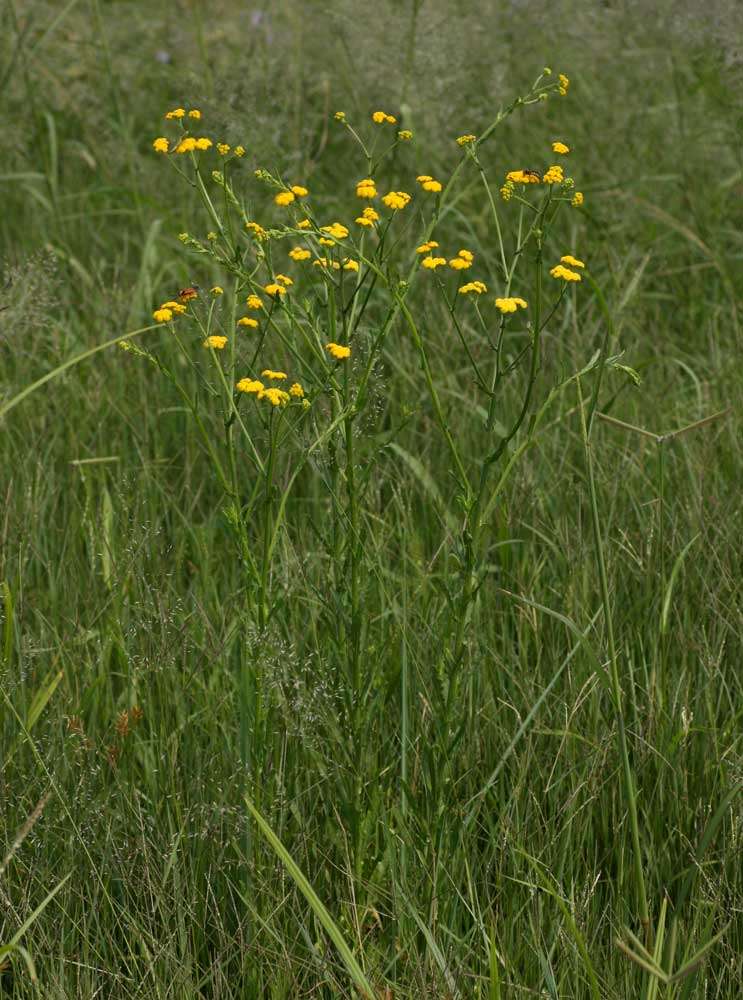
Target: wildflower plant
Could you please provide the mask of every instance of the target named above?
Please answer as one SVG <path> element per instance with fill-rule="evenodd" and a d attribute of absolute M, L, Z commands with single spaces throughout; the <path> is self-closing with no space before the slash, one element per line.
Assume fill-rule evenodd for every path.
<path fill-rule="evenodd" d="M 225 512 L 244 571 L 246 615 L 266 635 L 281 611 L 281 540 L 292 535 L 290 496 L 301 474 L 313 475 L 327 497 L 333 598 L 328 604 L 345 678 L 345 712 L 351 742 L 360 758 L 364 743 L 363 708 L 372 688 L 363 667 L 368 623 L 363 612 L 369 515 L 364 506 L 370 471 L 359 464 L 363 435 L 373 431 L 373 383 L 398 341 L 407 340 L 417 355 L 423 394 L 449 455 L 454 485 L 448 517 L 457 525 L 449 553 L 455 570 L 444 583 L 448 611 L 441 627 L 436 698 L 443 789 L 451 769 L 449 729 L 452 711 L 473 679 L 469 653 L 475 606 L 487 594 L 486 535 L 507 482 L 528 450 L 556 398 L 590 372 L 612 364 L 605 347 L 579 369 L 544 390 L 540 378 L 544 331 L 590 273 L 584 261 L 569 253 L 560 218 L 584 202 L 569 174 L 570 145 L 545 134 L 539 170 L 491 155 L 491 139 L 509 116 L 567 93 L 569 78 L 544 70 L 525 95 L 514 100 L 480 129 L 451 137 L 448 171 L 437 168 L 438 177 L 415 170 L 415 138 L 409 130 L 395 130 L 396 117 L 378 109 L 358 124 L 340 110 L 333 116 L 359 166 L 349 183 L 342 212 L 328 213 L 327 199 L 297 176 L 287 178 L 258 166 L 248 177 L 241 161 L 246 150 L 204 135 L 208 122 L 181 107 L 165 114 L 172 135 L 156 137 L 152 149 L 200 196 L 205 215 L 204 236 L 180 234 L 195 271 L 207 264 L 220 283 L 209 292 L 170 298 L 153 311 L 192 374 L 191 390 L 159 356 L 135 349 L 156 364 L 185 400 L 225 495 Z M 438 369 L 423 326 L 422 301 L 437 296 L 469 377 L 460 390 L 474 412 L 482 413 L 490 444 L 484 454 L 471 455 L 451 430 Z M 475 182 L 490 213 L 492 243 L 475 248 L 449 236 L 451 208 L 461 186 Z M 354 866 L 362 865 L 363 789 L 355 778 L 347 790 Z M 265 723 L 261 676 L 255 676 L 250 725 L 255 730 Z M 521 385 L 516 406 L 505 385 Z"/>

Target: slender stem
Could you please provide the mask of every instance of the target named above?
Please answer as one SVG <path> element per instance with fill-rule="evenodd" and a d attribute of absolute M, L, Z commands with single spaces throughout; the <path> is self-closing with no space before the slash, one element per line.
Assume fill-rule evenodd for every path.
<path fill-rule="evenodd" d="M 593 454 L 590 438 L 590 422 L 586 419 L 579 378 L 577 383 L 581 425 L 588 477 L 588 487 L 591 506 L 591 517 L 604 616 L 609 657 L 609 678 L 616 722 L 623 781 L 630 821 L 635 882 L 640 912 L 640 922 L 646 935 L 650 926 L 645 878 L 642 865 L 642 851 L 640 845 L 640 826 L 637 811 L 637 793 L 630 763 L 623 707 L 622 690 L 619 678 L 619 664 L 614 631 L 614 625 L 601 526 L 593 464 Z M 605 363 L 610 327 L 607 323 L 607 332 L 604 338 L 601 365 Z M 600 366 L 596 382 L 600 382 L 601 372 Z"/>

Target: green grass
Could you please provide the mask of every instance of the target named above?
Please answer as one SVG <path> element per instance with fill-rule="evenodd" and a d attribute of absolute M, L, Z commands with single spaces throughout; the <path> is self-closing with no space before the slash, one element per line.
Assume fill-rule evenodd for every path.
<path fill-rule="evenodd" d="M 453 136 L 482 129 L 547 63 L 573 80 L 568 98 L 518 112 L 482 155 L 495 176 L 540 156 L 553 137 L 569 140 L 587 206 L 560 221 L 560 242 L 585 256 L 608 304 L 623 362 L 642 373 L 639 388 L 613 369 L 604 375 L 589 441 L 608 591 L 603 599 L 579 396 L 573 384 L 554 402 L 482 527 L 479 587 L 469 602 L 454 685 L 446 673 L 446 651 L 457 647 L 467 550 L 458 485 L 409 329 L 396 322 L 375 368 L 353 445 L 359 554 L 343 534 L 348 476 L 328 444 L 298 473 L 272 560 L 270 621 L 251 601 L 220 484 L 181 397 L 153 366 L 114 348 L 96 354 L 30 394 L 0 421 L 0 649 L 0 859 L 0 945 L 22 944 L 39 979 L 36 987 L 19 951 L 0 975 L 0 991 L 16 997 L 274 998 L 362 996 L 367 981 L 380 998 L 737 998 L 743 974 L 741 839 L 741 445 L 741 68 L 732 44 L 741 19 L 735 3 L 654 13 L 634 4 L 530 10 L 507 4 L 380 4 L 372 17 L 355 2 L 323 8 L 288 2 L 252 23 L 242 4 L 225 3 L 208 19 L 197 5 L 5 3 L 0 14 L 6 137 L 0 219 L 0 406 L 77 354 L 149 323 L 152 309 L 188 281 L 227 283 L 209 258 L 188 257 L 176 234 L 205 230 L 197 199 L 150 150 L 167 108 L 186 101 L 203 108 L 205 132 L 248 147 L 241 176 L 259 219 L 264 211 L 251 172 L 258 165 L 307 182 L 327 218 L 347 218 L 351 181 L 366 174 L 331 115 L 340 107 L 356 122 L 378 106 L 397 112 L 417 136 L 389 168 L 396 185 L 423 170 L 446 177 L 459 157 Z M 469 471 L 493 446 L 462 350 L 438 296 L 418 288 L 411 302 L 449 427 Z M 598 350 L 608 324 L 587 281 L 545 330 L 536 388 L 539 400 Z M 473 248 L 491 291 L 499 287 L 491 211 L 473 174 L 437 235 Z M 651 931 L 643 929 L 607 642 L 607 608 L 613 628 Z M 162 328 L 141 338 L 191 387 L 194 379 Z M 523 381 L 508 380 L 495 418 L 508 424 L 523 393 Z M 722 417 L 662 442 L 616 422 L 664 435 L 726 410 Z M 282 489 L 302 452 L 293 443 L 276 475 Z M 673 983 L 647 971 L 653 965 L 687 974 Z M 355 609 L 349 581 L 354 558 L 361 560 Z M 121 714 L 136 705 L 145 713 L 126 728 Z M 594 388 L 595 372 L 580 381 L 585 402 Z M 259 549 L 261 513 L 248 534 Z M 43 814 L 23 826 L 47 793 Z"/>

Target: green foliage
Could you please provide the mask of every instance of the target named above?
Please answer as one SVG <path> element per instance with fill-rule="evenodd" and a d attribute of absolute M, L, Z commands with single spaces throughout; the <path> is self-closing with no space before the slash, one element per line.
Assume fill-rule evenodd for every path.
<path fill-rule="evenodd" d="M 741 758 L 740 434 L 741 179 L 739 5 L 563 5 L 404 3 L 265 6 L 183 4 L 8 2 L 0 13 L 5 140 L 0 221 L 0 413 L 0 992 L 44 997 L 346 997 L 367 980 L 381 997 L 737 998 L 742 977 Z M 550 407 L 498 457 L 497 501 L 487 507 L 457 655 L 462 681 L 448 688 L 444 655 L 457 637 L 457 600 L 471 542 L 461 530 L 468 508 L 408 324 L 395 324 L 368 381 L 365 415 L 354 438 L 358 531 L 357 626 L 350 630 L 349 539 L 335 530 L 346 508 L 345 466 L 326 441 L 277 476 L 270 536 L 269 614 L 246 612 L 246 565 L 262 551 L 235 549 L 240 512 L 217 477 L 185 396 L 138 349 L 164 366 L 189 393 L 200 383 L 150 313 L 192 280 L 207 288 L 225 277 L 209 255 L 188 257 L 176 235 L 205 229 L 196 193 L 177 187 L 150 147 L 166 109 L 187 102 L 202 109 L 211 134 L 245 146 L 243 189 L 256 165 L 309 184 L 326 217 L 346 219 L 353 168 L 335 110 L 358 122 L 382 106 L 415 132 L 415 147 L 395 152 L 395 176 L 448 175 L 461 154 L 452 139 L 483 130 L 547 62 L 571 76 L 570 95 L 509 117 L 482 155 L 495 176 L 524 165 L 553 138 L 570 142 L 587 204 L 560 223 L 563 240 L 587 257 L 607 310 L 588 286 L 568 295 L 545 329 L 534 399 Z M 447 308 L 424 289 L 411 309 L 449 431 L 468 470 L 502 441 L 525 389 L 522 369 L 509 378 L 490 422 Z M 473 175 L 437 231 L 474 249 L 492 293 L 500 287 L 492 208 Z M 617 727 L 624 724 L 650 923 L 642 927 L 632 826 Z M 586 442 L 581 422 L 596 384 L 595 368 L 570 381 L 601 348 L 609 314 L 615 329 Z M 607 642 L 608 608 L 621 693 L 618 715 Z M 479 326 L 463 319 L 463 343 L 483 349 Z M 99 347 L 140 330 L 131 352 Z M 358 672 L 349 671 L 349 642 L 358 642 Z M 196 412 L 207 421 L 209 398 L 204 390 Z"/>

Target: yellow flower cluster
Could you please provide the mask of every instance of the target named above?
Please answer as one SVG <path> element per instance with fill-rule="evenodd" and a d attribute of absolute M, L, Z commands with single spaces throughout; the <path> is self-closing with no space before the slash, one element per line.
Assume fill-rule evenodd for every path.
<path fill-rule="evenodd" d="M 257 328 L 259 324 L 257 320 L 251 317 L 245 316 L 239 319 L 236 323 L 240 326 L 252 328 Z"/>
<path fill-rule="evenodd" d="M 471 134 L 466 134 L 458 137 L 456 141 L 459 146 L 465 146 L 475 142 L 477 137 Z"/>
<path fill-rule="evenodd" d="M 429 255 L 423 258 L 421 262 L 422 267 L 433 270 L 440 266 L 446 265 L 447 261 L 445 257 L 435 257 L 429 254 Z"/>
<path fill-rule="evenodd" d="M 291 191 L 281 191 L 275 195 L 274 200 L 275 204 L 281 207 L 284 207 L 289 205 L 295 201 L 295 194 Z"/>
<path fill-rule="evenodd" d="M 527 308 L 527 304 L 526 301 L 518 297 L 507 297 L 503 298 L 495 298 L 495 304 L 496 306 L 502 314 L 512 313 L 516 312 L 518 308 Z"/>
<path fill-rule="evenodd" d="M 423 190 L 435 193 L 441 192 L 442 188 L 442 184 L 429 175 L 419 175 L 416 179 L 423 189 Z"/>
<path fill-rule="evenodd" d="M 257 310 L 261 309 L 263 304 L 261 299 L 256 293 L 252 293 L 247 297 L 246 302 L 247 308 L 253 310 Z"/>
<path fill-rule="evenodd" d="M 511 199 L 514 189 L 514 184 L 511 180 L 507 180 L 504 184 L 500 189 L 500 193 L 503 200 L 507 202 Z"/>
<path fill-rule="evenodd" d="M 219 142 L 217 145 L 217 149 L 220 155 L 226 155 L 230 152 L 231 146 L 230 148 L 229 144 Z"/>
<path fill-rule="evenodd" d="M 317 266 L 325 268 L 332 268 L 330 269 L 340 270 L 340 262 L 331 260 L 325 257 L 317 257 L 313 262 L 313 266 Z"/>
<path fill-rule="evenodd" d="M 237 382 L 236 387 L 239 392 L 253 394 L 260 400 L 266 400 L 273 406 L 283 406 L 287 404 L 292 396 L 300 399 L 304 397 L 303 387 L 297 382 L 293 383 L 288 392 L 273 386 L 266 387 L 260 380 L 245 377 Z M 286 373 L 267 369 L 262 372 L 262 377 L 272 380 L 281 381 L 288 379 Z"/>
<path fill-rule="evenodd" d="M 263 383 L 258 380 L 254 380 L 248 378 L 244 378 L 237 382 L 236 388 L 241 392 L 248 393 L 260 393 L 264 388 Z"/>
<path fill-rule="evenodd" d="M 280 298 L 286 295 L 286 290 L 289 285 L 293 284 L 293 281 L 285 276 L 276 274 L 275 281 L 264 286 L 264 291 L 273 298 Z"/>
<path fill-rule="evenodd" d="M 348 359 L 351 355 L 351 348 L 347 346 L 338 344 L 333 342 L 330 342 L 325 345 L 326 349 L 333 358 L 337 360 L 343 360 Z"/>
<path fill-rule="evenodd" d="M 571 205 L 574 207 L 581 207 L 584 203 L 584 196 L 582 192 L 576 191 L 571 200 Z"/>
<path fill-rule="evenodd" d="M 161 153 L 167 154 L 169 149 L 169 143 L 167 138 L 163 137 L 159 137 L 154 140 L 152 144 L 155 151 Z"/>
<path fill-rule="evenodd" d="M 552 151 L 558 154 L 564 155 L 570 153 L 570 148 L 564 143 L 560 141 L 554 141 L 552 144 Z"/>
<path fill-rule="evenodd" d="M 398 139 L 404 141 L 408 141 L 412 139 L 413 135 L 412 131 L 408 130 L 402 130 L 397 132 Z"/>
<path fill-rule="evenodd" d="M 380 124 L 384 123 L 393 124 L 397 124 L 397 118 L 382 111 L 375 111 L 372 115 L 373 122 Z"/>
<path fill-rule="evenodd" d="M 516 170 L 514 171 L 510 171 L 506 176 L 506 182 L 526 184 L 533 183 L 541 183 L 541 176 L 536 171 L 528 170 Z"/>
<path fill-rule="evenodd" d="M 297 222 L 297 228 L 304 230 L 311 228 L 311 223 L 309 219 L 306 218 Z"/>
<path fill-rule="evenodd" d="M 224 293 L 224 289 L 220 286 L 216 285 L 210 289 L 211 294 L 218 296 L 222 295 Z"/>
<path fill-rule="evenodd" d="M 583 279 L 577 271 L 569 269 L 572 267 L 581 269 L 585 268 L 585 263 L 571 255 L 563 255 L 560 262 L 550 270 L 550 275 L 557 279 L 561 279 L 567 282 L 579 282 Z M 563 266 L 567 264 L 571 267 Z"/>
<path fill-rule="evenodd" d="M 458 290 L 460 294 L 466 294 L 475 293 L 479 295 L 487 292 L 487 286 L 482 281 L 477 280 L 464 284 Z"/>
<path fill-rule="evenodd" d="M 173 150 L 176 154 L 183 154 L 197 150 L 207 150 L 213 146 L 212 140 L 206 137 L 200 137 L 196 138 L 188 136 L 182 139 Z"/>
<path fill-rule="evenodd" d="M 335 120 L 340 121 L 345 121 L 346 117 L 346 116 L 345 112 L 341 111 L 337 111 L 334 115 Z"/>
<path fill-rule="evenodd" d="M 349 230 L 342 224 L 338 222 L 335 222 L 329 225 L 320 227 L 322 231 L 327 233 L 334 240 L 345 239 L 349 234 Z"/>
<path fill-rule="evenodd" d="M 268 233 L 259 223 L 252 221 L 246 221 L 245 226 L 257 240 L 262 241 L 268 238 Z"/>
<path fill-rule="evenodd" d="M 295 261 L 302 261 L 310 258 L 311 254 L 310 251 L 302 247 L 297 246 L 289 251 L 288 255 Z"/>
<path fill-rule="evenodd" d="M 227 342 L 227 337 L 220 335 L 210 335 L 204 340 L 203 345 L 204 347 L 218 350 L 223 350 Z"/>
<path fill-rule="evenodd" d="M 377 190 L 374 180 L 369 177 L 358 182 L 356 186 L 356 196 L 363 199 L 374 199 L 377 195 Z"/>
<path fill-rule="evenodd" d="M 472 264 L 474 260 L 474 255 L 468 250 L 463 250 L 459 251 L 457 256 L 449 261 L 449 266 L 456 270 L 461 270 L 469 268 Z"/>
<path fill-rule="evenodd" d="M 359 262 L 352 258 L 346 258 L 343 264 L 343 269 L 345 270 L 357 272 L 359 271 Z"/>
<path fill-rule="evenodd" d="M 564 179 L 562 166 L 558 165 L 552 165 L 544 175 L 543 180 L 545 184 L 555 184 L 562 183 Z"/>
<path fill-rule="evenodd" d="M 394 210 L 404 209 L 411 200 L 410 194 L 400 191 L 393 191 L 385 195 L 382 200 L 386 206 Z"/>
<path fill-rule="evenodd" d="M 561 96 L 565 96 L 568 90 L 570 82 L 568 77 L 564 74 L 558 74 L 559 86 L 559 92 Z"/>
<path fill-rule="evenodd" d="M 565 255 L 561 257 L 561 263 L 569 265 L 573 267 L 581 268 L 581 269 L 585 268 L 585 263 L 571 255 Z"/>
<path fill-rule="evenodd" d="M 179 315 L 186 312 L 186 306 L 179 302 L 170 300 L 165 302 L 157 309 L 153 313 L 153 319 L 157 322 L 168 322 L 172 319 L 174 315 Z"/>
<path fill-rule="evenodd" d="M 363 211 L 361 216 L 356 218 L 355 221 L 358 225 L 365 227 L 372 227 L 376 221 L 380 218 L 378 213 L 373 207 L 367 206 Z"/>
<path fill-rule="evenodd" d="M 422 244 L 416 248 L 416 253 L 421 254 L 428 253 L 439 246 L 439 242 L 432 240 Z"/>

